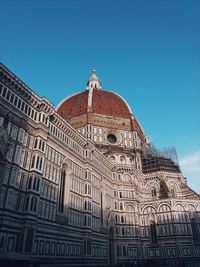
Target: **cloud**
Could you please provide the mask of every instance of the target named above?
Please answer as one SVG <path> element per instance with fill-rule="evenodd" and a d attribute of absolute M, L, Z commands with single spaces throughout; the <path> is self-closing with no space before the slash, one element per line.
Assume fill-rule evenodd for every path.
<path fill-rule="evenodd" d="M 187 177 L 187 181 L 189 186 L 190 187 L 196 192 L 199 194 L 200 194 L 200 151 L 198 151 L 194 153 L 184 157 L 178 161 L 181 168 L 182 172 L 185 177 Z"/>
<path fill-rule="evenodd" d="M 179 164 L 180 164 L 182 170 L 185 172 L 200 173 L 200 151 L 198 151 L 194 153 L 183 158 L 179 160 Z"/>

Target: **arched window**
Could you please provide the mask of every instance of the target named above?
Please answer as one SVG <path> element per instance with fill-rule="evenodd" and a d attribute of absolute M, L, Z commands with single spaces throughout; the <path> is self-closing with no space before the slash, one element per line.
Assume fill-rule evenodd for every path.
<path fill-rule="evenodd" d="M 151 190 L 151 195 L 153 197 L 151 198 L 155 200 L 157 196 L 157 193 L 155 188 L 154 186 Z"/>
<path fill-rule="evenodd" d="M 40 161 L 39 170 L 43 169 L 42 168 L 42 158 L 40 158 Z"/>
<path fill-rule="evenodd" d="M 34 212 L 36 212 L 37 208 L 37 199 L 35 198 L 34 208 Z"/>
<path fill-rule="evenodd" d="M 35 139 L 34 149 L 35 148 L 37 148 L 38 143 L 38 139 Z"/>
<path fill-rule="evenodd" d="M 125 235 L 125 231 L 123 226 L 122 229 L 122 235 Z"/>
<path fill-rule="evenodd" d="M 33 168 L 35 164 L 35 154 L 32 159 L 31 169 L 32 168 Z"/>
<path fill-rule="evenodd" d="M 39 191 L 40 179 L 38 177 L 37 184 L 37 191 Z"/>
<path fill-rule="evenodd" d="M 124 223 L 124 218 L 125 217 L 121 216 L 121 223 Z"/>
<path fill-rule="evenodd" d="M 109 159 L 113 162 L 115 162 L 115 157 L 114 156 L 110 156 Z"/>
<path fill-rule="evenodd" d="M 176 198 L 176 192 L 174 188 L 171 188 L 170 192 L 171 190 L 171 194 L 172 198 Z"/>
<path fill-rule="evenodd" d="M 120 160 L 122 164 L 126 164 L 126 159 L 123 155 L 122 157 L 121 155 Z"/>
<path fill-rule="evenodd" d="M 84 204 L 84 209 L 87 210 L 87 201 L 85 201 Z"/>
<path fill-rule="evenodd" d="M 43 140 L 42 147 L 42 151 L 44 151 L 44 148 L 45 144 Z"/>
<path fill-rule="evenodd" d="M 91 195 L 91 185 L 88 185 L 88 195 Z"/>
<path fill-rule="evenodd" d="M 124 174 L 123 177 L 123 182 L 130 182 L 131 180 L 131 176 L 128 174 Z"/>
<path fill-rule="evenodd" d="M 31 189 L 32 181 L 32 176 L 30 176 L 28 184 L 28 189 Z"/>
<path fill-rule="evenodd" d="M 134 212 L 134 208 L 130 205 L 127 205 L 126 207 L 126 211 L 129 212 Z"/>
<path fill-rule="evenodd" d="M 36 183 L 37 179 L 38 178 L 34 177 L 33 190 L 36 190 Z"/>
<path fill-rule="evenodd" d="M 63 213 L 64 211 L 64 199 L 65 185 L 66 173 L 64 169 L 63 169 L 61 173 L 61 180 L 60 184 L 59 197 L 59 204 L 58 211 Z"/>
<path fill-rule="evenodd" d="M 87 224 L 87 218 L 85 214 L 84 219 L 84 226 L 88 225 Z"/>
<path fill-rule="evenodd" d="M 150 224 L 150 233 L 151 243 L 153 244 L 157 244 L 157 236 L 156 225 L 154 221 L 151 221 Z"/>
<path fill-rule="evenodd" d="M 37 170 L 39 166 L 39 156 L 37 156 L 36 167 Z"/>
<path fill-rule="evenodd" d="M 39 149 L 41 149 L 42 143 L 41 139 L 40 138 L 39 145 Z"/>

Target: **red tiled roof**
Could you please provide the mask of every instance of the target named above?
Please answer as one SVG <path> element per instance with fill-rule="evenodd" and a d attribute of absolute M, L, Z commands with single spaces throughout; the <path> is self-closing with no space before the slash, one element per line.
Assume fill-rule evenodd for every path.
<path fill-rule="evenodd" d="M 130 112 L 125 102 L 117 95 L 111 92 L 99 90 L 94 90 L 93 93 L 92 109 L 93 113 L 101 114 L 103 115 L 107 115 L 115 117 L 126 118 L 130 118 Z"/>
<path fill-rule="evenodd" d="M 65 101 L 61 104 L 57 111 L 59 115 L 66 119 L 66 118 L 71 117 L 76 117 L 87 113 L 88 95 L 88 91 L 84 91 L 86 92 L 79 93 L 70 97 Z"/>
<path fill-rule="evenodd" d="M 122 98 L 114 93 L 106 91 L 100 90 L 95 90 L 94 88 L 93 92 L 92 103 L 92 113 L 122 118 L 130 118 L 130 112 L 128 106 Z M 88 89 L 87 91 L 80 93 L 68 98 L 67 100 L 62 103 L 58 109 L 58 113 L 64 118 L 71 117 L 76 117 L 85 114 L 87 114 L 88 96 Z"/>

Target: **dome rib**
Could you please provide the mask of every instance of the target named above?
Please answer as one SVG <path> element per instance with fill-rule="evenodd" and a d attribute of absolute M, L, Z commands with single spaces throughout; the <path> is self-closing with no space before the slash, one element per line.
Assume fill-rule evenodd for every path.
<path fill-rule="evenodd" d="M 109 91 L 105 91 L 95 90 L 93 92 L 92 111 L 93 113 L 105 115 L 113 116 L 113 117 L 130 118 L 130 113 L 129 109 L 123 99 L 114 93 Z"/>
<path fill-rule="evenodd" d="M 110 91 L 105 91 L 101 90 L 93 89 L 92 100 L 92 108 L 91 112 L 95 114 L 122 118 L 127 119 L 129 119 L 132 112 L 130 108 L 124 99 L 120 96 Z M 80 116 L 88 113 L 88 95 L 89 91 L 87 89 L 86 91 L 71 96 L 66 99 L 59 104 L 57 108 L 58 113 L 65 119 Z"/>

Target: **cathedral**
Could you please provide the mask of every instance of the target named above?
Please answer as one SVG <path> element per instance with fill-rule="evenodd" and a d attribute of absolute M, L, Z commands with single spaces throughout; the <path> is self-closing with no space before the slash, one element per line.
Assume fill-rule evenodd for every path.
<path fill-rule="evenodd" d="M 173 148 L 162 150 L 157 149 L 149 143 L 147 135 L 124 98 L 112 91 L 104 90 L 94 69 L 84 90 L 66 98 L 55 108 L 48 99 L 39 96 L 5 66 L 0 63 L 0 266 L 37 266 L 41 267 L 70 266 L 177 266 L 200 267 L 200 196 L 187 185 L 187 180 L 182 174 Z"/>

